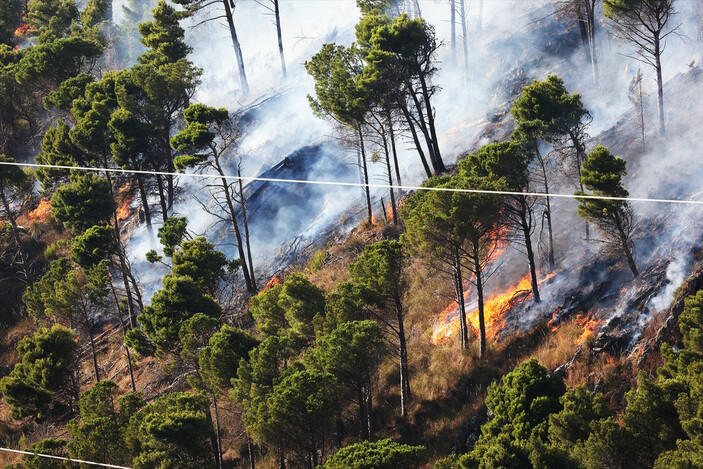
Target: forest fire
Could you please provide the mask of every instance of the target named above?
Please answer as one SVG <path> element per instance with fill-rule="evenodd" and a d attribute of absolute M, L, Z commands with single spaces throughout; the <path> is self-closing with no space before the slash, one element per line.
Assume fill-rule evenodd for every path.
<path fill-rule="evenodd" d="M 279 276 L 275 276 L 269 280 L 261 291 L 260 293 L 262 293 L 277 285 L 281 284 L 281 277 Z"/>
<path fill-rule="evenodd" d="M 118 193 L 122 196 L 122 201 L 118 207 L 117 212 L 117 220 L 121 221 L 127 218 L 131 213 L 131 208 L 130 206 L 133 199 L 133 194 L 128 191 L 130 187 L 129 183 L 125 184 L 125 185 L 118 189 Z"/>
<path fill-rule="evenodd" d="M 578 345 L 584 342 L 594 334 L 596 329 L 601 323 L 603 321 L 593 319 L 590 311 L 588 314 L 582 317 L 581 315 L 577 315 L 575 321 L 584 328 L 584 329 L 580 337 L 574 341 L 574 345 Z"/>
<path fill-rule="evenodd" d="M 529 299 L 532 295 L 529 273 L 513 287 L 490 295 L 484 304 L 484 319 L 488 337 L 494 337 L 503 325 L 505 313 L 517 304 Z M 458 306 L 454 303 L 439 314 L 438 325 L 434 328 L 431 340 L 432 344 L 437 345 L 446 342 L 458 332 L 460 328 L 458 312 Z M 479 327 L 478 314 L 478 308 L 466 314 L 469 323 L 476 331 Z M 551 273 L 538 282 L 538 285 L 554 277 L 557 273 Z M 472 288 L 468 288 L 465 292 L 465 299 L 468 299 Z"/>
<path fill-rule="evenodd" d="M 51 205 L 50 198 L 44 196 L 41 200 L 38 206 L 27 215 L 29 220 L 34 222 L 39 221 L 45 219 L 50 215 L 51 211 Z"/>

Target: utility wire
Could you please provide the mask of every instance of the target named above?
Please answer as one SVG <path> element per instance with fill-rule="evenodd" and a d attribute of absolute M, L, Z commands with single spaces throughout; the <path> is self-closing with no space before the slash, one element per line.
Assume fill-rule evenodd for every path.
<path fill-rule="evenodd" d="M 517 195 L 577 199 L 590 199 L 641 202 L 698 205 L 703 205 L 703 201 L 693 200 L 646 198 L 603 196 L 589 194 L 581 196 L 570 194 L 512 191 L 503 191 L 455 188 L 430 187 L 418 186 L 356 183 L 352 182 L 307 180 L 226 175 L 193 173 L 184 173 L 114 168 L 85 167 L 62 165 L 49 165 L 29 163 L 5 162 L 0 162 L 3 165 L 39 168 L 71 170 L 79 170 L 93 172 L 105 172 L 135 174 L 187 177 L 199 179 L 217 179 L 271 182 L 331 186 L 361 187 L 408 190 L 490 194 L 499 195 Z"/>
<path fill-rule="evenodd" d="M 0 447 L 0 451 L 4 451 L 26 455 L 35 456 L 72 462 L 92 465 L 95 466 L 111 468 L 116 469 L 133 469 L 129 467 L 96 462 L 77 459 L 70 458 L 33 452 L 27 451 L 17 450 L 8 448 Z"/>

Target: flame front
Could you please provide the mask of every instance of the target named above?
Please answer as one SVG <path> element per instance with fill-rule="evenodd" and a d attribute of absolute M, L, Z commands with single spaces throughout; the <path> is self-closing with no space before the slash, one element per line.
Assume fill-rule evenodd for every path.
<path fill-rule="evenodd" d="M 490 295 L 484 303 L 484 319 L 487 337 L 492 338 L 499 332 L 505 322 L 505 313 L 518 303 L 524 301 L 532 296 L 530 276 L 529 273 L 514 286 L 502 291 Z M 438 315 L 437 324 L 434 328 L 431 339 L 432 344 L 437 345 L 446 342 L 460 330 L 460 326 L 457 303 L 453 303 Z M 478 308 L 467 314 L 469 324 L 476 329 L 479 329 Z M 540 284 L 554 277 L 557 273 L 551 273 L 537 283 Z M 465 302 L 471 294 L 471 287 L 465 290 Z"/>
<path fill-rule="evenodd" d="M 50 198 L 45 197 L 40 200 L 39 206 L 27 214 L 29 221 L 38 221 L 42 220 L 46 218 L 50 215 L 51 211 L 51 207 Z"/>
<path fill-rule="evenodd" d="M 582 317 L 582 315 L 577 315 L 576 322 L 584 328 L 584 329 L 580 337 L 574 341 L 575 345 L 579 345 L 589 339 L 595 332 L 596 328 L 600 325 L 602 321 L 593 319 L 590 311 L 588 314 Z"/>
<path fill-rule="evenodd" d="M 130 215 L 131 211 L 130 205 L 133 199 L 133 194 L 127 192 L 130 187 L 129 183 L 125 184 L 125 185 L 118 189 L 119 194 L 124 194 L 122 202 L 119 206 L 117 210 L 117 220 L 121 221 L 125 219 Z"/>
<path fill-rule="evenodd" d="M 275 286 L 280 284 L 281 282 L 281 277 L 279 276 L 275 276 L 269 280 L 261 291 L 260 293 L 262 293 Z"/>

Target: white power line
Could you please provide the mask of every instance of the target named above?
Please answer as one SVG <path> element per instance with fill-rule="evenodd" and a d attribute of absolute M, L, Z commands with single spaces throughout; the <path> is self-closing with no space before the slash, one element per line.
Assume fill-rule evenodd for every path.
<path fill-rule="evenodd" d="M 17 450 L 8 448 L 0 447 L 0 450 L 15 453 L 26 455 L 35 456 L 72 462 L 79 463 L 87 464 L 91 465 L 116 469 L 133 469 L 129 467 L 96 462 L 77 459 L 33 452 L 27 451 Z"/>
<path fill-rule="evenodd" d="M 210 179 L 218 179 L 302 184 L 332 186 L 360 187 L 394 189 L 422 191 L 430 191 L 493 194 L 498 195 L 518 195 L 575 199 L 592 199 L 639 202 L 703 205 L 703 201 L 693 200 L 646 198 L 622 197 L 591 195 L 579 196 L 572 194 L 562 194 L 535 192 L 485 190 L 477 189 L 447 188 L 366 183 L 359 183 L 339 181 L 324 181 L 243 176 L 191 173 L 183 173 L 115 168 L 86 167 L 62 165 L 49 165 L 30 163 L 0 162 L 3 165 L 52 169 L 79 170 L 93 172 L 105 172 L 135 174 L 170 176 Z"/>

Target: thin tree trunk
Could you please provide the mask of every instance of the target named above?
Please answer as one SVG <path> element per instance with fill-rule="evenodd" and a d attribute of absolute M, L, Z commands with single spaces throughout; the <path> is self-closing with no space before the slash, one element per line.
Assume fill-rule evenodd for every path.
<path fill-rule="evenodd" d="M 360 433 L 360 437 L 361 441 L 369 439 L 369 435 L 367 423 L 367 418 L 366 399 L 365 392 L 363 384 L 359 383 L 358 388 L 357 397 L 359 401 L 359 417 Z"/>
<path fill-rule="evenodd" d="M 277 35 L 279 51 L 282 70 L 284 80 L 287 76 L 282 39 L 281 26 L 279 6 L 279 0 L 273 0 L 274 6 L 275 19 L 277 31 Z"/>
<path fill-rule="evenodd" d="M 462 26 L 463 43 L 464 77 L 464 81 L 465 95 L 468 96 L 469 68 L 468 59 L 469 61 L 468 50 L 468 39 L 467 24 L 465 4 L 465 0 L 460 0 L 460 11 Z"/>
<path fill-rule="evenodd" d="M 616 223 L 619 236 L 622 247 L 624 253 L 629 267 L 633 275 L 636 279 L 639 275 L 632 253 L 629 247 L 628 239 L 624 232 L 620 218 L 616 215 Z"/>
<path fill-rule="evenodd" d="M 230 192 L 230 189 L 226 179 L 222 177 L 221 180 L 223 190 L 225 194 L 226 202 L 230 214 L 231 222 L 234 232 L 240 259 L 242 263 L 242 270 L 247 290 L 251 293 L 256 293 L 256 290 L 252 282 L 247 264 L 247 259 L 240 230 L 236 218 L 236 212 Z M 224 176 L 224 173 L 218 163 L 217 165 L 217 169 L 220 175 Z"/>
<path fill-rule="evenodd" d="M 425 104 L 431 138 L 437 164 L 436 171 L 442 173 L 446 171 L 446 169 L 441 156 L 435 124 L 434 113 L 430 101 L 429 92 L 425 78 L 424 73 L 420 73 L 420 81 L 422 89 L 422 93 Z M 467 55 L 466 57 L 468 61 Z"/>
<path fill-rule="evenodd" d="M 373 436 L 373 401 L 372 382 L 370 374 L 366 380 L 365 388 L 366 410 L 366 420 L 365 424 L 367 428 L 367 433 L 370 440 Z"/>
<path fill-rule="evenodd" d="M 148 195 L 147 195 L 144 183 L 143 175 L 138 173 L 136 176 L 138 188 L 140 194 L 141 204 L 144 211 L 145 222 L 149 233 L 151 238 L 153 239 L 153 232 L 151 216 L 151 211 L 149 206 Z"/>
<path fill-rule="evenodd" d="M 393 224 L 397 225 L 398 223 L 396 205 L 395 199 L 395 195 L 393 187 L 392 171 L 390 161 L 390 154 L 388 146 L 387 139 L 385 135 L 382 136 L 383 141 L 385 157 L 389 187 L 390 201 L 392 214 Z"/>
<path fill-rule="evenodd" d="M 579 28 L 581 40 L 586 57 L 588 58 L 589 54 L 589 40 L 588 27 L 586 19 L 584 16 L 584 10 L 583 6 L 582 1 L 586 2 L 589 0 L 580 0 L 576 3 L 577 13 L 577 21 Z"/>
<path fill-rule="evenodd" d="M 398 186 L 402 186 L 402 184 L 399 167 L 396 145 L 395 141 L 394 124 L 390 116 L 390 112 L 388 112 L 387 119 L 388 123 L 390 140 L 396 178 L 396 182 Z M 402 189 L 398 188 L 398 198 L 402 197 Z"/>
<path fill-rule="evenodd" d="M 255 469 L 255 461 L 253 452 L 252 441 L 248 434 L 246 434 L 247 446 L 247 450 L 248 452 L 250 469 Z"/>
<path fill-rule="evenodd" d="M 285 456 L 281 448 L 279 446 L 279 469 L 286 469 L 285 458 Z"/>
<path fill-rule="evenodd" d="M 219 415 L 216 396 L 213 394 L 211 394 L 213 404 L 214 412 L 215 433 L 216 439 L 216 456 L 218 467 L 219 469 L 223 469 L 222 452 L 222 446 L 221 441 L 219 419 Z"/>
<path fill-rule="evenodd" d="M 398 323 L 398 330 L 400 361 L 400 377 L 401 399 L 401 413 L 404 420 L 407 416 L 407 406 L 410 396 L 410 392 L 407 357 L 407 349 L 404 328 L 404 318 L 402 305 L 400 297 L 396 294 L 394 298 L 395 305 Z"/>
<path fill-rule="evenodd" d="M 94 339 L 93 333 L 91 327 L 90 321 L 87 319 L 85 326 L 89 336 L 89 341 L 91 349 L 92 358 L 96 383 L 100 382 L 100 377 L 98 364 L 97 360 L 97 356 Z"/>
<path fill-rule="evenodd" d="M 159 174 L 155 175 L 159 196 L 160 203 L 162 214 L 162 219 L 164 224 L 168 218 L 168 208 L 163 181 L 163 177 Z"/>
<path fill-rule="evenodd" d="M 118 318 L 120 322 L 120 327 L 122 331 L 123 335 L 123 347 L 125 348 L 128 365 L 128 369 L 129 369 L 132 392 L 136 392 L 136 387 L 134 378 L 133 369 L 129 348 L 126 344 L 126 328 L 124 323 L 124 319 L 122 315 L 122 309 L 120 308 L 119 301 L 116 291 L 111 278 L 110 279 L 110 285 L 113 296 L 115 300 L 115 306 L 117 310 L 118 314 Z"/>
<path fill-rule="evenodd" d="M 405 104 L 401 105 L 401 109 L 406 119 L 407 124 L 410 131 L 416 148 L 420 157 L 423 167 L 428 178 L 432 176 L 432 172 L 429 166 L 425 155 L 420 142 L 411 116 Z"/>
<path fill-rule="evenodd" d="M 134 310 L 134 306 L 132 294 L 129 284 L 128 275 L 128 270 L 125 253 L 122 245 L 118 219 L 116 210 L 113 210 L 112 214 L 113 220 L 113 230 L 117 247 L 117 251 L 120 267 L 119 267 L 124 286 L 127 299 L 129 317 L 129 321 L 132 328 L 136 327 L 136 314 Z M 111 195 L 114 200 L 114 195 L 112 179 L 110 172 L 106 171 L 105 174 L 110 189 Z"/>
<path fill-rule="evenodd" d="M 582 163 L 586 158 L 585 149 L 582 144 L 574 133 L 569 132 L 570 139 L 571 139 L 576 151 L 577 175 L 579 181 L 580 191 L 584 193 L 584 186 L 582 182 L 580 177 L 581 173 Z M 590 239 L 590 232 L 589 223 L 585 220 L 585 230 L 586 240 Z"/>
<path fill-rule="evenodd" d="M 25 283 L 29 283 L 30 279 L 29 272 L 27 269 L 27 265 L 28 257 L 24 249 L 19 236 L 19 229 L 14 215 L 11 210 L 10 204 L 5 195 L 4 191 L 0 187 L 0 200 L 1 200 L 9 221 L 10 221 L 13 239 L 20 255 L 21 259 L 22 272 L 25 278 Z"/>
<path fill-rule="evenodd" d="M 664 111 L 663 92 L 662 65 L 661 67 L 661 53 L 659 35 L 657 32 L 654 36 L 654 52 L 655 66 L 657 81 L 658 111 L 659 128 L 661 136 L 665 136 L 666 133 Z"/>
<path fill-rule="evenodd" d="M 422 109 L 422 105 L 415 92 L 410 82 L 408 80 L 407 85 L 408 89 L 418 114 L 418 122 L 421 131 L 425 139 L 429 155 L 430 161 L 433 167 L 434 175 L 438 175 L 443 171 L 439 170 L 442 166 L 438 160 L 434 143 L 432 140 L 431 133 L 426 122 L 424 113 Z M 427 111 L 431 112 L 431 109 Z"/>
<path fill-rule="evenodd" d="M 642 81 L 640 75 L 638 94 L 639 105 L 640 117 L 641 135 L 642 141 L 642 152 L 644 153 L 646 152 L 645 135 L 645 124 L 644 103 L 644 99 L 642 89 Z"/>
<path fill-rule="evenodd" d="M 541 302 L 540 295 L 538 289 L 538 284 L 534 254 L 531 241 L 530 225 L 527 218 L 529 208 L 525 196 L 517 196 L 520 207 L 520 220 L 524 238 L 527 254 L 531 280 L 531 285 L 533 296 L 535 303 Z"/>
<path fill-rule="evenodd" d="M 450 6 L 451 10 L 450 12 L 451 34 L 451 45 L 452 63 L 456 64 L 456 3 L 455 5 L 456 0 L 450 0 Z"/>
<path fill-rule="evenodd" d="M 585 0 L 586 12 L 588 31 L 588 39 L 593 83 L 596 84 L 598 79 L 597 61 L 595 47 L 595 13 L 593 0 Z"/>
<path fill-rule="evenodd" d="M 458 252 L 455 252 L 455 263 L 454 267 L 455 271 L 455 291 L 459 308 L 460 332 L 460 349 L 465 351 L 468 346 L 468 329 L 466 313 L 466 308 L 464 296 L 463 279 L 461 268 L 460 258 Z"/>
<path fill-rule="evenodd" d="M 482 26 L 483 6 L 483 0 L 479 0 L 479 5 L 478 20 L 477 31 L 480 32 L 482 31 Z"/>
<path fill-rule="evenodd" d="M 243 183 L 241 177 L 241 169 L 238 165 L 239 189 L 245 234 L 245 240 L 251 281 L 254 289 L 258 290 L 256 283 L 256 279 L 254 271 L 252 256 L 252 252 L 250 242 L 250 237 L 248 221 L 246 209 L 246 200 L 243 191 Z"/>
<path fill-rule="evenodd" d="M 360 124 L 357 128 L 361 153 L 362 165 L 364 180 L 365 198 L 366 198 L 368 221 L 371 224 L 373 224 L 373 217 L 370 196 L 369 179 L 368 174 L 367 161 L 363 138 L 362 130 Z"/>
<path fill-rule="evenodd" d="M 222 0 L 225 8 L 225 14 L 228 24 L 237 62 L 240 81 L 240 86 L 242 87 L 242 91 L 245 96 L 250 92 L 245 70 L 243 58 L 234 23 L 233 14 L 234 2 L 231 0 Z"/>
<path fill-rule="evenodd" d="M 555 269 L 554 246 L 553 239 L 553 235 L 551 215 L 551 207 L 549 195 L 546 195 L 546 208 L 542 215 L 547 217 L 548 237 L 548 244 L 547 261 L 551 272 Z M 539 149 L 536 149 L 537 157 L 541 168 L 544 185 L 545 194 L 549 194 L 549 184 L 547 174 L 545 162 L 543 157 L 539 151 Z"/>
<path fill-rule="evenodd" d="M 474 267 L 474 272 L 476 281 L 478 302 L 479 339 L 479 354 L 478 358 L 480 359 L 484 358 L 486 350 L 486 336 L 484 303 L 483 294 L 482 273 L 479 258 L 479 250 L 478 243 L 474 243 L 473 255 Z"/>

